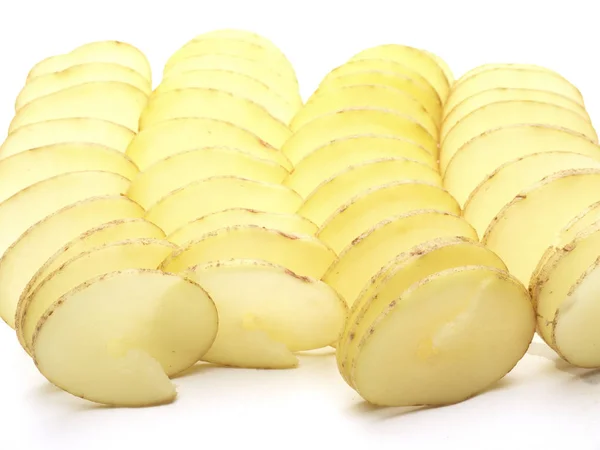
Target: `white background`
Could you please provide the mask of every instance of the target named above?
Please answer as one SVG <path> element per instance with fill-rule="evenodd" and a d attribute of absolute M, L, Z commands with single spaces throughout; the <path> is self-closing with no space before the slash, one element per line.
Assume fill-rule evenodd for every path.
<path fill-rule="evenodd" d="M 21 349 L 12 330 L 0 323 L 0 449 L 14 450 L 174 448 L 178 447 L 228 449 L 242 444 L 266 450 L 308 447 L 314 449 L 392 448 L 417 450 L 428 448 L 494 450 L 557 449 L 567 447 L 579 450 L 600 450 L 600 373 L 573 369 L 563 363 L 541 342 L 534 342 L 528 354 L 509 376 L 488 392 L 461 404 L 443 408 L 416 411 L 400 408 L 378 409 L 366 406 L 340 378 L 331 355 L 302 357 L 300 369 L 285 371 L 250 371 L 199 366 L 176 380 L 180 399 L 168 406 L 145 409 L 109 409 L 76 399 L 48 384 Z M 442 56 L 458 75 L 485 62 L 524 62 L 544 65 L 560 72 L 582 90 L 593 122 L 600 121 L 600 77 L 598 23 L 592 0 L 582 1 L 411 1 L 270 1 L 150 1 L 31 1 L 3 0 L 0 9 L 0 126 L 10 124 L 15 98 L 29 70 L 37 61 L 92 40 L 115 39 L 126 41 L 144 50 L 153 65 L 155 84 L 160 80 L 163 65 L 170 54 L 196 34 L 219 28 L 246 28 L 271 38 L 294 63 L 305 99 L 323 76 L 358 51 L 369 46 L 393 42 L 426 48 Z"/>

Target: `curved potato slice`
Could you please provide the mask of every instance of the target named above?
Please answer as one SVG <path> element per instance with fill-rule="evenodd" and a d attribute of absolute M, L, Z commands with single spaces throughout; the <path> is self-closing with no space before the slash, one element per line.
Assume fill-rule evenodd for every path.
<path fill-rule="evenodd" d="M 474 75 L 492 70 L 496 70 L 500 69 L 505 70 L 513 70 L 542 71 L 546 71 L 554 74 L 560 76 L 558 73 L 546 67 L 534 64 L 514 63 L 488 63 L 480 65 L 464 73 L 456 82 L 457 85 Z"/>
<path fill-rule="evenodd" d="M 244 225 L 225 228 L 206 234 L 175 252 L 162 263 L 161 269 L 172 272 L 180 272 L 196 265 L 214 261 L 233 259 L 257 259 L 280 265 L 292 271 L 298 275 L 311 277 L 319 279 L 336 259 L 335 253 L 318 239 L 312 236 L 290 233 L 285 233 L 281 231 L 252 225 Z"/>
<path fill-rule="evenodd" d="M 426 53 L 433 59 L 434 59 L 437 64 L 443 72 L 448 82 L 450 87 L 452 87 L 454 83 L 455 79 L 454 75 L 452 70 L 445 60 L 438 55 L 431 52 L 423 49 L 422 51 Z"/>
<path fill-rule="evenodd" d="M 157 162 L 149 167 L 134 178 L 128 191 L 128 196 L 147 209 L 169 193 L 190 183 L 202 179 L 217 176 L 234 176 L 272 183 L 281 183 L 288 173 L 286 169 L 274 161 L 257 157 L 250 153 L 233 148 L 221 147 L 209 147 L 196 149 L 175 154 Z"/>
<path fill-rule="evenodd" d="M 376 320 L 360 342 L 350 376 L 358 393 L 369 402 L 378 405 L 400 406 L 452 404 L 465 400 L 482 391 L 506 375 L 526 353 L 535 331 L 535 315 L 526 289 L 505 271 L 483 266 L 467 266 L 447 270 L 431 275 L 403 291 Z"/>
<path fill-rule="evenodd" d="M 334 263 L 323 277 L 323 281 L 331 286 L 352 306 L 357 297 L 368 281 L 374 275 L 395 256 L 429 240 L 441 237 L 448 237 L 461 236 L 477 240 L 477 235 L 471 226 L 464 219 L 452 214 L 434 210 L 418 210 L 410 213 L 392 217 L 378 223 L 357 238 L 340 253 L 338 261 Z"/>
<path fill-rule="evenodd" d="M 298 360 L 292 352 L 321 348 L 337 341 L 346 317 L 347 307 L 335 291 L 320 280 L 298 275 L 284 267 L 259 260 L 242 260 L 238 259 L 203 264 L 184 271 L 182 275 L 192 279 L 204 287 L 215 303 L 219 316 L 219 330 L 212 346 L 202 359 L 212 363 L 241 367 L 278 369 L 298 366 Z"/>
<path fill-rule="evenodd" d="M 130 269 L 102 275 L 77 287 L 57 300 L 42 318 L 36 330 L 33 341 L 35 363 L 40 372 L 51 382 L 67 392 L 94 402 L 118 406 L 145 406 L 169 402 L 175 398 L 176 392 L 168 377 L 180 372 L 196 363 L 213 343 L 217 331 L 218 319 L 216 308 L 209 296 L 198 284 L 173 274 L 144 269 Z"/>
<path fill-rule="evenodd" d="M 600 220 L 600 200 L 586 208 L 573 218 L 561 231 L 557 241 L 557 245 L 565 245 L 573 240 L 580 232 L 593 225 Z"/>
<path fill-rule="evenodd" d="M 422 209 L 434 209 L 460 215 L 460 209 L 453 197 L 441 187 L 421 182 L 395 182 L 369 189 L 363 192 L 339 207 L 322 225 L 316 235 L 337 252 L 341 251 L 356 238 L 377 223 L 392 216 Z"/>
<path fill-rule="evenodd" d="M 318 228 L 315 224 L 300 215 L 291 213 L 277 213 L 241 208 L 233 208 L 209 214 L 186 224 L 176 230 L 167 237 L 168 240 L 178 245 L 184 245 L 191 241 L 195 240 L 208 233 L 214 232 L 220 229 L 240 225 L 252 225 L 279 230 L 285 233 L 292 233 L 310 235 L 315 235 Z"/>
<path fill-rule="evenodd" d="M 147 210 L 146 218 L 161 227 L 167 235 L 191 221 L 209 214 L 226 209 L 235 208 L 247 208 L 279 213 L 295 213 L 303 201 L 297 193 L 286 187 L 279 184 L 260 182 L 232 176 L 222 176 L 209 178 L 193 182 L 168 194 Z"/>
<path fill-rule="evenodd" d="M 279 48 L 274 42 L 264 36 L 245 29 L 223 28 L 225 29 L 219 29 L 203 33 L 192 39 L 192 41 L 200 40 L 209 38 L 211 39 L 215 38 L 220 39 L 232 39 L 250 42 L 279 53 L 284 56 L 283 52 Z"/>

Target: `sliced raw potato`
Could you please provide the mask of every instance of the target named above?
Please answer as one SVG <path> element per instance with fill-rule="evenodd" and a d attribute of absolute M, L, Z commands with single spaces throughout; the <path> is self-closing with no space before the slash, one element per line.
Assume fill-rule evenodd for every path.
<path fill-rule="evenodd" d="M 542 71 L 550 72 L 560 77 L 558 73 L 546 67 L 534 64 L 514 63 L 487 63 L 478 66 L 464 73 L 456 82 L 457 85 L 477 74 L 488 71 L 501 69 L 504 70 L 513 70 Z"/>
<path fill-rule="evenodd" d="M 196 265 L 205 263 L 231 259 L 257 259 L 280 265 L 301 276 L 306 276 L 320 279 L 336 258 L 335 253 L 323 243 L 313 236 L 290 233 L 285 233 L 281 231 L 252 225 L 241 225 L 232 227 L 222 228 L 216 231 L 206 234 L 175 252 L 163 262 L 161 269 L 171 272 L 180 272 Z"/>
<path fill-rule="evenodd" d="M 461 402 L 479 393 L 506 375 L 526 353 L 535 331 L 535 315 L 526 289 L 505 271 L 483 266 L 467 266 L 450 269 L 431 275 L 398 294 L 365 334 L 358 346 L 354 363 L 350 370 L 350 377 L 357 392 L 371 404 L 394 406 L 439 405 Z"/>
<path fill-rule="evenodd" d="M 600 147 L 584 136 L 558 127 L 528 124 L 503 127 L 488 131 L 473 139 L 459 149 L 452 158 L 446 168 L 444 175 L 444 186 L 462 206 L 472 191 L 490 174 L 506 162 L 521 158 L 531 154 L 546 152 L 559 152 L 566 151 L 589 156 L 600 161 Z"/>
<path fill-rule="evenodd" d="M 53 384 L 74 395 L 95 402 L 118 406 L 144 406 L 169 402 L 175 398 L 176 392 L 168 377 L 182 371 L 196 363 L 211 346 L 217 333 L 218 315 L 214 304 L 208 295 L 197 283 L 179 276 L 146 269 L 130 269 L 102 275 L 75 288 L 57 300 L 42 318 L 36 329 L 33 342 L 35 363 L 40 372 Z"/>
<path fill-rule="evenodd" d="M 582 134 L 597 143 L 597 135 L 592 125 L 578 114 L 572 111 L 552 104 L 530 101 L 507 101 L 494 103 L 480 108 L 466 116 L 449 131 L 440 147 L 440 170 L 444 173 L 449 162 L 461 147 L 474 138 L 489 130 L 509 125 L 524 124 L 532 124 L 545 125 L 565 128 L 574 132 Z"/>
<path fill-rule="evenodd" d="M 302 202 L 302 198 L 294 191 L 277 183 L 267 183 L 230 176 L 208 178 L 193 182 L 168 194 L 148 209 L 146 218 L 161 227 L 167 235 L 191 221 L 212 213 L 231 208 L 247 208 L 279 213 L 296 213 Z"/>
<path fill-rule="evenodd" d="M 437 141 L 420 125 L 410 117 L 389 111 L 365 108 L 366 109 L 349 109 L 321 116 L 311 121 L 295 132 L 283 146 L 281 150 L 294 165 L 315 150 L 337 139 L 360 134 L 379 134 L 403 137 L 426 149 L 432 155 L 437 155 Z"/>
<path fill-rule="evenodd" d="M 276 149 L 260 139 L 256 135 L 229 122 L 207 118 L 181 118 L 164 121 L 138 133 L 131 142 L 126 152 L 136 164 L 142 172 L 147 170 L 152 164 L 171 156 L 187 151 L 207 147 L 221 146 L 241 149 L 258 157 L 275 161 L 289 170 L 292 166 L 288 159 Z"/>
<path fill-rule="evenodd" d="M 455 80 L 455 78 L 452 70 L 446 61 L 444 60 L 438 55 L 426 50 L 421 50 L 428 54 L 431 58 L 435 60 L 437 64 L 442 70 L 450 86 L 452 86 Z"/>
<path fill-rule="evenodd" d="M 283 183 L 298 192 L 301 196 L 305 197 L 309 194 L 323 181 L 346 169 L 350 166 L 357 165 L 378 159 L 393 158 L 403 158 L 426 165 L 437 171 L 437 162 L 434 156 L 421 147 L 403 138 L 392 136 L 363 134 L 337 139 L 315 150 L 299 161 Z"/>
<path fill-rule="evenodd" d="M 569 221 L 582 210 L 600 199 L 600 169 L 576 169 L 557 173 L 520 192 L 518 196 L 501 210 L 491 223 L 481 241 L 503 259 L 511 273 L 525 284 L 529 282 L 536 265 L 546 248 L 553 244 L 556 235 Z"/>
<path fill-rule="evenodd" d="M 138 171 L 134 163 L 124 154 L 118 151 L 98 144 L 82 143 L 67 143 L 63 144 L 55 144 L 25 151 L 0 160 L 0 203 L 27 187 L 48 178 L 72 172 L 91 170 L 97 170 L 116 173 L 129 180 L 134 179 Z"/>
<path fill-rule="evenodd" d="M 45 146 L 62 143 L 86 143 L 102 145 L 124 153 L 136 133 L 123 126 L 107 121 L 90 118 L 70 118 L 45 121 L 21 127 L 7 137 L 0 148 L 0 158 L 5 158 L 21 152 Z"/>
<path fill-rule="evenodd" d="M 503 207 L 511 202 L 522 191 L 535 184 L 544 178 L 565 170 L 592 168 L 600 169 L 600 161 L 581 154 L 571 153 L 566 149 L 562 152 L 554 152 L 536 153 L 505 163 L 487 177 L 471 194 L 465 203 L 463 210 L 463 215 L 477 231 L 479 236 L 483 236 L 488 226 Z"/>
<path fill-rule="evenodd" d="M 560 246 L 565 245 L 570 242 L 580 233 L 600 220 L 600 202 L 596 202 L 583 210 L 570 221 L 560 232 L 556 245 Z"/>
<path fill-rule="evenodd" d="M 421 181 L 433 185 L 441 186 L 441 179 L 438 173 L 424 164 L 402 158 L 388 158 L 368 162 L 349 167 L 345 170 L 325 180 L 307 196 L 298 213 L 320 226 L 341 206 L 366 190 L 391 183 L 407 181 Z"/>
<path fill-rule="evenodd" d="M 164 259 L 177 247 L 165 240 L 155 239 L 139 238 L 109 243 L 80 254 L 67 261 L 57 269 L 46 276 L 36 288 L 30 292 L 24 301 L 24 311 L 21 320 L 22 332 L 27 349 L 32 353 L 32 340 L 37 324 L 49 307 L 70 290 L 87 281 L 103 274 L 125 269 L 156 269 Z"/>
<path fill-rule="evenodd" d="M 389 261 L 399 254 L 408 251 L 413 247 L 435 238 L 461 236 L 476 240 L 477 236 L 474 230 L 468 222 L 456 215 L 434 210 L 419 210 L 390 218 L 378 223 L 362 234 L 340 252 L 338 261 L 332 265 L 322 279 L 337 291 L 346 301 L 351 306 L 371 277 L 375 275 Z"/>
<path fill-rule="evenodd" d="M 22 89 L 17 98 L 15 105 L 16 112 L 35 99 L 78 85 L 90 82 L 96 82 L 115 81 L 130 84 L 148 95 L 152 92 L 152 87 L 149 81 L 137 72 L 130 68 L 118 64 L 110 63 L 89 63 L 70 67 L 62 71 L 40 76 L 28 82 Z"/>
<path fill-rule="evenodd" d="M 9 128 L 9 134 L 29 124 L 51 120 L 86 117 L 106 120 L 128 128 L 134 132 L 138 132 L 138 120 L 147 102 L 148 97 L 140 90 L 128 84 L 120 82 L 90 82 L 62 90 L 36 99 L 18 111 L 11 122 Z"/>
<path fill-rule="evenodd" d="M 170 156 L 150 166 L 133 180 L 127 195 L 145 208 L 148 208 L 169 193 L 190 183 L 199 180 L 216 176 L 234 176 L 272 183 L 280 183 L 289 174 L 286 169 L 272 160 L 261 158 L 239 149 L 223 147 L 211 147 L 186 151 Z"/>
<path fill-rule="evenodd" d="M 423 182 L 396 182 L 372 188 L 364 191 L 339 207 L 322 225 L 316 235 L 337 252 L 341 251 L 356 238 L 377 223 L 387 218 L 415 210 L 426 209 L 434 209 L 459 215 L 461 211 L 453 197 L 441 187 Z"/>
<path fill-rule="evenodd" d="M 198 239 L 205 234 L 214 232 L 220 229 L 240 225 L 253 225 L 272 229 L 276 229 L 285 233 L 292 233 L 310 235 L 315 235 L 318 229 L 314 223 L 303 217 L 297 214 L 289 213 L 277 213 L 241 208 L 234 208 L 212 213 L 188 223 L 176 230 L 167 237 L 168 240 L 178 245 L 183 245 L 191 241 Z"/>
<path fill-rule="evenodd" d="M 198 265 L 181 274 L 199 283 L 215 302 L 219 316 L 219 330 L 212 346 L 202 359 L 212 363 L 241 367 L 278 369 L 298 366 L 298 360 L 292 352 L 321 348 L 337 341 L 346 318 L 347 308 L 344 302 L 331 287 L 317 279 L 297 275 L 285 267 L 259 260 L 237 260 L 221 261 Z"/>
<path fill-rule="evenodd" d="M 17 307 L 21 295 L 40 267 L 58 250 L 65 244 L 89 229 L 103 223 L 119 219 L 138 217 L 143 216 L 144 212 L 142 208 L 134 202 L 123 196 L 108 195 L 100 197 L 94 197 L 74 203 L 60 209 L 31 226 L 14 241 L 3 254 L 0 260 L 0 317 L 13 328 L 15 327 Z"/>
<path fill-rule="evenodd" d="M 237 29 L 225 28 L 202 33 L 191 40 L 194 41 L 208 39 L 232 39 L 250 42 L 279 53 L 281 56 L 285 56 L 280 49 L 269 39 L 264 36 L 258 34 L 244 29 Z"/>

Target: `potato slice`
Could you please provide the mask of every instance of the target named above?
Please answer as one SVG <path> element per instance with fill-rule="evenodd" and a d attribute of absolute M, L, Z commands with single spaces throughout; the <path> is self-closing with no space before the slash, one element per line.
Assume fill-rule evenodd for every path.
<path fill-rule="evenodd" d="M 560 77 L 558 73 L 546 67 L 534 64 L 516 63 L 488 63 L 480 65 L 464 73 L 456 82 L 457 85 L 477 74 L 493 70 L 521 70 L 537 72 L 542 71 L 550 72 Z"/>
<path fill-rule="evenodd" d="M 187 151 L 207 147 L 221 146 L 241 149 L 258 157 L 275 161 L 289 170 L 292 166 L 288 159 L 276 149 L 260 139 L 256 135 L 229 122 L 205 118 L 179 118 L 165 121 L 154 125 L 150 128 L 142 131 L 132 140 L 126 152 L 137 165 L 142 172 L 153 164 L 170 156 Z"/>
<path fill-rule="evenodd" d="M 377 223 L 387 218 L 412 211 L 423 209 L 434 209 L 460 215 L 460 209 L 451 195 L 441 187 L 421 182 L 396 182 L 381 186 L 364 191 L 339 207 L 323 224 L 316 235 L 338 253 L 356 238 Z"/>
<path fill-rule="evenodd" d="M 471 194 L 465 203 L 463 210 L 463 215 L 477 231 L 479 236 L 483 236 L 494 217 L 522 191 L 533 185 L 546 177 L 565 170 L 592 168 L 600 169 L 600 161 L 594 159 L 587 156 L 566 151 L 560 152 L 550 152 L 531 154 L 504 164 L 486 178 Z"/>
<path fill-rule="evenodd" d="M 148 208 L 169 193 L 195 181 L 216 176 L 234 176 L 272 183 L 280 183 L 289 174 L 286 169 L 272 160 L 258 157 L 246 151 L 233 148 L 221 147 L 207 147 L 181 152 L 161 160 L 150 166 L 133 180 L 128 191 L 128 196 L 146 208 Z"/>
<path fill-rule="evenodd" d="M 552 104 L 529 101 L 508 101 L 499 102 L 482 107 L 471 113 L 460 121 L 449 131 L 440 148 L 440 170 L 444 173 L 449 162 L 461 147 L 472 139 L 489 130 L 509 125 L 524 124 L 529 123 L 560 127 L 582 134 L 597 143 L 597 135 L 592 125 L 578 114 L 566 109 Z"/>
<path fill-rule="evenodd" d="M 148 97 L 140 90 L 128 84 L 120 82 L 90 82 L 62 90 L 36 99 L 18 111 L 11 122 L 9 128 L 9 134 L 24 126 L 34 123 L 57 119 L 63 119 L 83 117 L 95 118 L 109 121 L 125 127 L 134 132 L 138 132 L 138 119 L 147 102 Z"/>
<path fill-rule="evenodd" d="M 281 150 L 294 165 L 316 149 L 337 139 L 354 135 L 368 133 L 389 135 L 403 137 L 423 147 L 433 155 L 437 155 L 437 141 L 420 125 L 411 118 L 389 111 L 364 108 L 366 109 L 349 109 L 318 117 L 295 132 L 283 146 Z"/>
<path fill-rule="evenodd" d="M 419 244 L 438 237 L 446 237 L 462 236 L 473 239 L 477 239 L 477 235 L 471 225 L 458 216 L 449 213 L 433 210 L 418 210 L 381 221 L 362 234 L 340 252 L 338 261 L 332 265 L 322 279 L 335 289 L 347 302 L 350 307 L 369 280 L 389 261 L 397 255 L 408 250 Z"/>
<path fill-rule="evenodd" d="M 58 250 L 65 244 L 82 233 L 99 224 L 118 219 L 144 216 L 144 211 L 139 205 L 123 196 L 94 197 L 66 206 L 36 223 L 28 229 L 4 252 L 0 262 L 0 315 L 11 327 L 15 328 L 17 306 L 21 295 L 40 267 Z"/>
<path fill-rule="evenodd" d="M 40 372 L 52 383 L 71 394 L 95 402 L 118 406 L 145 406 L 173 401 L 177 391 L 167 378 L 193 365 L 210 347 L 216 335 L 218 320 L 216 309 L 211 299 L 198 284 L 173 274 L 144 269 L 130 269 L 102 275 L 79 286 L 63 296 L 46 312 L 37 328 L 33 341 L 35 362 Z"/>
<path fill-rule="evenodd" d="M 426 50 L 422 49 L 422 51 L 426 53 L 433 59 L 434 59 L 437 64 L 443 72 L 451 87 L 455 81 L 455 77 L 452 70 L 446 61 L 444 60 L 438 55 Z"/>
<path fill-rule="evenodd" d="M 506 162 L 521 158 L 531 154 L 546 152 L 557 152 L 566 151 L 586 155 L 600 161 L 600 147 L 584 136 L 558 127 L 528 124 L 523 124 L 498 128 L 488 131 L 473 139 L 459 149 L 448 163 L 444 176 L 444 185 L 462 206 L 472 191 L 491 173 Z"/>
<path fill-rule="evenodd" d="M 238 259 L 203 264 L 184 271 L 182 275 L 189 277 L 203 286 L 215 303 L 219 316 L 219 329 L 214 343 L 202 359 L 211 363 L 250 368 L 284 369 L 297 366 L 298 360 L 292 352 L 322 348 L 337 340 L 346 318 L 347 306 L 334 290 L 320 280 L 298 275 L 284 267 L 258 260 L 242 260 Z"/>
<path fill-rule="evenodd" d="M 398 295 L 385 312 L 378 317 L 358 346 L 356 359 L 350 373 L 353 384 L 360 395 L 369 402 L 378 405 L 397 406 L 440 405 L 456 403 L 476 395 L 506 375 L 525 354 L 534 335 L 535 317 L 526 289 L 505 271 L 483 266 L 466 266 L 439 272 L 424 279 Z"/>
<path fill-rule="evenodd" d="M 96 144 L 82 143 L 67 143 L 63 144 L 55 144 L 25 151 L 0 160 L 0 203 L 31 185 L 52 177 L 72 172 L 91 170 L 97 170 L 116 173 L 130 180 L 134 178 L 138 172 L 137 167 L 126 155 L 113 149 Z"/>
<path fill-rule="evenodd" d="M 233 208 L 209 214 L 186 224 L 176 230 L 167 237 L 168 240 L 178 245 L 183 245 L 208 233 L 214 232 L 220 229 L 240 225 L 254 225 L 267 228 L 276 229 L 285 233 L 293 233 L 309 235 L 315 235 L 318 228 L 314 223 L 303 217 L 297 214 L 289 213 L 275 213 L 243 208 Z"/>
<path fill-rule="evenodd" d="M 124 83 L 134 86 L 148 96 L 152 91 L 152 87 L 149 81 L 137 72 L 130 68 L 118 64 L 110 63 L 89 63 L 70 67 L 62 71 L 48 74 L 38 77 L 30 81 L 23 87 L 16 100 L 15 107 L 16 112 L 35 99 L 78 85 L 90 82 L 94 82 L 115 81 Z"/>
<path fill-rule="evenodd" d="M 5 158 L 32 149 L 62 143 L 88 143 L 102 145 L 124 153 L 135 134 L 125 127 L 108 121 L 90 118 L 70 118 L 45 121 L 21 127 L 7 137 L 0 148 L 0 158 Z"/>
<path fill-rule="evenodd" d="M 264 36 L 244 29 L 240 29 L 224 28 L 203 33 L 193 38 L 192 41 L 197 41 L 207 39 L 231 39 L 245 41 L 258 45 L 272 51 L 279 53 L 280 57 L 285 57 L 284 53 L 270 40 Z"/>
<path fill-rule="evenodd" d="M 303 201 L 297 193 L 286 187 L 279 184 L 261 182 L 230 176 L 209 178 L 193 182 L 168 194 L 147 210 L 146 218 L 159 226 L 168 234 L 191 221 L 209 214 L 231 208 L 247 208 L 279 213 L 295 213 Z"/>
<path fill-rule="evenodd" d="M 600 220 L 600 201 L 591 205 L 583 210 L 564 226 L 560 233 L 557 241 L 557 245 L 565 245 L 571 241 L 581 232 L 594 224 Z"/>
<path fill-rule="evenodd" d="M 301 276 L 306 276 L 320 279 L 336 258 L 335 253 L 318 239 L 312 236 L 284 232 L 254 225 L 242 225 L 225 228 L 206 234 L 175 252 L 162 263 L 161 269 L 172 272 L 180 272 L 198 264 L 231 259 L 257 259 L 280 265 L 292 271 Z"/>
<path fill-rule="evenodd" d="M 547 247 L 552 244 L 555 236 L 568 221 L 582 210 L 600 199 L 600 169 L 575 169 L 557 173 L 524 190 L 494 218 L 483 237 L 482 242 L 503 259 L 511 273 L 523 283 L 528 283 L 538 261 Z"/>
<path fill-rule="evenodd" d="M 298 213 L 320 226 L 341 206 L 366 190 L 396 182 L 417 181 L 422 181 L 432 185 L 441 186 L 441 179 L 438 173 L 426 165 L 403 158 L 388 158 L 368 162 L 349 167 L 345 170 L 325 180 L 307 196 Z"/>

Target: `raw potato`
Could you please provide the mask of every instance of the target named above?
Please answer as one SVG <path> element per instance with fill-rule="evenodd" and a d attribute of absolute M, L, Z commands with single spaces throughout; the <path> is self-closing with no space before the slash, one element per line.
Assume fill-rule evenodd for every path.
<path fill-rule="evenodd" d="M 422 51 L 426 53 L 433 59 L 434 59 L 437 64 L 442 70 L 450 86 L 452 86 L 455 80 L 453 72 L 449 65 L 440 56 L 429 51 L 423 49 Z"/>
<path fill-rule="evenodd" d="M 565 245 L 571 241 L 581 232 L 600 220 L 600 200 L 586 208 L 571 220 L 561 231 L 557 241 L 557 245 Z"/>
<path fill-rule="evenodd" d="M 231 176 L 213 177 L 193 182 L 168 194 L 156 203 L 147 211 L 146 218 L 156 224 L 165 231 L 167 235 L 191 221 L 209 214 L 226 209 L 235 208 L 246 208 L 281 213 L 293 213 L 297 211 L 302 201 L 301 197 L 295 192 L 288 188 L 279 184 L 260 182 Z"/>
<path fill-rule="evenodd" d="M 35 363 L 42 374 L 51 382 L 67 392 L 94 402 L 118 406 L 146 406 L 173 401 L 177 393 L 168 378 L 196 363 L 213 343 L 218 327 L 217 311 L 211 299 L 198 284 L 173 274 L 150 270 L 131 269 L 102 275 L 79 286 L 63 296 L 46 312 L 36 330 L 33 341 Z"/>
<path fill-rule="evenodd" d="M 286 169 L 272 160 L 261 158 L 247 152 L 233 148 L 221 147 L 209 147 L 186 151 L 168 157 L 150 166 L 133 180 L 127 194 L 131 198 L 147 209 L 169 193 L 195 181 L 216 176 L 234 176 L 270 183 L 279 183 L 289 174 Z"/>
<path fill-rule="evenodd" d="M 533 337 L 535 329 L 535 315 L 526 289 L 506 272 L 483 266 L 467 266 L 436 273 L 420 281 L 401 293 L 375 321 L 358 346 L 356 359 L 350 370 L 350 379 L 361 396 L 372 404 L 395 406 L 440 405 L 456 403 L 474 396 L 506 375 L 525 354 Z"/>
<path fill-rule="evenodd" d="M 250 42 L 277 53 L 279 56 L 287 59 L 281 50 L 269 39 L 256 33 L 243 29 L 229 29 L 225 28 L 203 33 L 192 39 L 192 41 L 198 41 L 206 39 L 230 39 Z"/>
<path fill-rule="evenodd" d="M 196 265 L 209 262 L 232 259 L 258 259 L 282 266 L 301 276 L 306 276 L 320 279 L 336 258 L 335 253 L 328 247 L 313 236 L 289 233 L 253 225 L 244 225 L 225 228 L 204 235 L 174 253 L 162 263 L 161 269 L 171 272 L 180 272 Z"/>
<path fill-rule="evenodd" d="M 478 66 L 464 73 L 457 82 L 457 85 L 477 74 L 488 71 L 501 69 L 504 70 L 523 70 L 536 72 L 540 71 L 549 72 L 562 78 L 558 73 L 546 67 L 534 64 L 514 63 L 487 63 Z"/>
<path fill-rule="evenodd" d="M 292 352 L 322 348 L 337 341 L 346 318 L 347 308 L 344 302 L 332 288 L 317 279 L 297 275 L 284 267 L 258 260 L 239 260 L 221 261 L 196 266 L 182 273 L 203 286 L 215 303 L 219 316 L 219 328 L 215 342 L 202 359 L 213 363 L 241 367 L 278 369 L 296 367 L 299 361 Z"/>
<path fill-rule="evenodd" d="M 9 128 L 9 134 L 26 125 L 50 120 L 86 117 L 106 120 L 123 126 L 134 132 L 138 132 L 138 119 L 147 102 L 148 97 L 140 90 L 128 84 L 119 82 L 90 82 L 62 90 L 36 99 L 18 111 L 11 122 Z"/>

